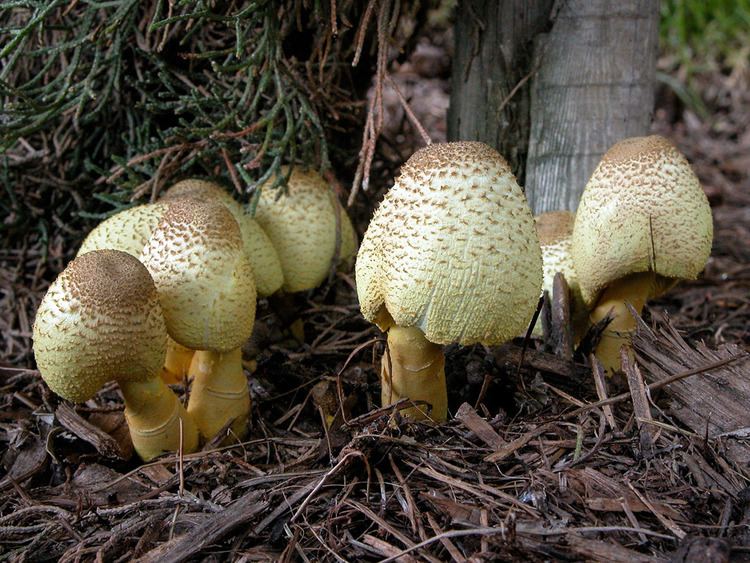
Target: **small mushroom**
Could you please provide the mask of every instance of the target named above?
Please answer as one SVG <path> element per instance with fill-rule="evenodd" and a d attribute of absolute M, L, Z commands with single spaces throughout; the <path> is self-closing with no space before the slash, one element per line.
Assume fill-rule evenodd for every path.
<path fill-rule="evenodd" d="M 582 298 L 572 258 L 572 235 L 575 218 L 575 214 L 570 211 L 551 211 L 535 216 L 535 224 L 542 252 L 543 264 L 543 289 L 552 297 L 554 276 L 560 272 L 564 277 L 570 291 L 571 299 L 571 319 L 573 327 L 573 333 L 576 339 L 580 338 L 585 330 L 588 319 L 588 312 Z M 538 337 L 542 337 L 542 328 L 541 323 L 537 322 L 534 328 L 533 334 Z"/>
<path fill-rule="evenodd" d="M 145 204 L 123 210 L 107 218 L 93 229 L 86 238 L 78 251 L 78 255 L 95 250 L 109 249 L 122 251 L 139 258 L 143 248 L 162 217 L 167 204 L 158 202 L 153 204 Z M 168 337 L 166 359 L 161 373 L 164 381 L 169 384 L 180 383 L 187 372 L 193 355 L 193 351 L 178 344 Z"/>
<path fill-rule="evenodd" d="M 310 290 L 321 284 L 329 274 L 332 263 L 349 261 L 356 252 L 357 244 L 356 235 L 349 218 L 323 177 L 317 172 L 296 167 L 292 171 L 287 183 L 287 194 L 279 196 L 275 190 L 269 189 L 274 179 L 269 179 L 263 186 L 256 210 L 256 220 L 268 235 L 279 255 L 284 277 L 283 291 L 290 293 Z M 337 221 L 340 226 L 339 253 L 336 257 Z M 286 174 L 288 169 L 282 167 L 282 173 Z"/>
<path fill-rule="evenodd" d="M 203 436 L 210 439 L 232 420 L 231 428 L 237 438 L 245 435 L 250 409 L 250 399 L 247 382 L 242 368 L 240 347 L 251 334 L 255 316 L 256 294 L 251 266 L 244 251 L 238 224 L 224 205 L 185 198 L 171 201 L 141 254 L 141 259 L 155 281 L 169 334 L 179 344 L 196 351 L 189 370 L 193 383 L 188 409 Z"/>
<path fill-rule="evenodd" d="M 512 338 L 527 327 L 537 305 L 542 283 L 542 258 L 533 218 L 526 199 L 503 157 L 490 147 L 477 141 L 433 144 L 416 152 L 402 167 L 401 174 L 376 211 L 362 241 L 356 265 L 357 288 L 362 315 L 388 333 L 388 350 L 381 363 L 382 403 L 388 405 L 404 398 L 431 404 L 430 418 L 439 421 L 447 419 L 447 396 L 442 345 L 453 343 L 496 345 Z M 428 415 L 423 406 L 407 409 L 404 413 L 420 419 Z"/>
<path fill-rule="evenodd" d="M 36 361 L 43 378 L 54 392 L 71 401 L 80 402 L 88 400 L 108 381 L 117 380 L 125 400 L 125 413 L 135 450 L 147 462 L 164 452 L 178 450 L 180 443 L 180 425 L 182 429 L 183 452 L 192 452 L 198 447 L 198 435 L 196 426 L 175 395 L 159 377 L 166 350 L 166 329 L 154 282 L 145 267 L 132 255 L 116 250 L 96 250 L 79 256 L 70 263 L 51 285 L 38 309 L 33 330 L 33 344 Z"/>
<path fill-rule="evenodd" d="M 713 227 L 710 206 L 697 177 L 684 156 L 666 139 L 660 136 L 627 138 L 611 147 L 603 157 L 586 186 L 577 213 L 573 234 L 573 258 L 583 298 L 591 309 L 590 319 L 593 324 L 609 315 L 613 317 L 598 346 L 596 355 L 609 372 L 620 370 L 620 350 L 623 345 L 629 347 L 632 334 L 635 329 L 635 320 L 625 305 L 629 302 L 639 314 L 646 301 L 663 293 L 680 280 L 695 279 L 705 266 L 711 250 Z"/>

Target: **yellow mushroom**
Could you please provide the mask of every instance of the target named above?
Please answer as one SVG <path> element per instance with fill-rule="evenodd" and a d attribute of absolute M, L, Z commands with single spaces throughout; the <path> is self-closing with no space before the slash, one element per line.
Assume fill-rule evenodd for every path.
<path fill-rule="evenodd" d="M 537 305 L 542 282 L 542 257 L 529 205 L 504 158 L 489 146 L 474 141 L 431 145 L 416 152 L 402 167 L 401 174 L 376 211 L 362 241 L 356 264 L 357 287 L 362 315 L 388 333 L 388 352 L 381 361 L 382 403 L 388 405 L 402 398 L 425 401 L 432 406 L 429 417 L 438 421 L 447 419 L 447 396 L 442 345 L 453 343 L 496 345 L 514 337 L 527 327 Z M 424 407 L 405 410 L 406 415 L 422 418 L 428 414 Z"/>
<path fill-rule="evenodd" d="M 71 401 L 80 402 L 88 400 L 108 381 L 117 380 L 125 400 L 125 413 L 135 450 L 147 462 L 164 452 L 177 450 L 180 444 L 180 425 L 182 429 L 183 450 L 190 453 L 198 447 L 198 433 L 195 425 L 174 394 L 159 377 L 166 350 L 166 329 L 154 282 L 145 267 L 132 255 L 116 250 L 97 250 L 80 255 L 67 266 L 50 287 L 38 309 L 33 330 L 34 354 L 42 377 L 54 392 Z"/>
<path fill-rule="evenodd" d="M 268 236 L 258 223 L 229 193 L 216 183 L 210 181 L 197 179 L 187 179 L 179 182 L 170 187 L 161 200 L 168 202 L 175 199 L 188 197 L 206 202 L 216 201 L 226 206 L 239 225 L 244 249 L 252 267 L 258 296 L 267 297 L 280 289 L 283 283 L 283 275 L 278 255 L 271 241 Z"/>
<path fill-rule="evenodd" d="M 180 345 L 196 351 L 189 368 L 193 383 L 188 409 L 203 436 L 211 439 L 229 420 L 234 420 L 231 427 L 236 437 L 245 436 L 250 409 L 250 398 L 247 383 L 242 368 L 240 347 L 251 334 L 255 315 L 256 293 L 251 266 L 244 251 L 239 226 L 226 206 L 185 198 L 170 202 L 142 252 L 141 259 L 155 281 L 169 334 Z"/>
<path fill-rule="evenodd" d="M 256 210 L 256 220 L 268 235 L 279 255 L 284 279 L 282 290 L 289 293 L 311 290 L 321 284 L 329 274 L 332 264 L 347 263 L 356 254 L 357 238 L 348 215 L 338 201 L 325 179 L 315 171 L 294 167 L 287 183 L 287 194 L 279 196 L 276 190 L 269 189 L 275 179 L 269 179 L 263 186 Z M 337 218 L 340 225 L 340 243 L 338 256 L 336 256 Z M 282 173 L 287 173 L 287 169 L 283 168 Z"/>
<path fill-rule="evenodd" d="M 628 347 L 636 323 L 624 303 L 629 303 L 640 313 L 646 301 L 666 291 L 681 279 L 695 279 L 705 266 L 710 253 L 713 235 L 712 215 L 707 199 L 686 158 L 665 138 L 657 136 L 624 139 L 611 147 L 603 157 L 586 186 L 577 213 L 573 234 L 573 258 L 583 298 L 591 309 L 590 319 L 593 324 L 610 314 L 614 317 L 604 334 L 595 354 L 610 373 L 620 369 L 620 350 L 623 345 Z"/>
<path fill-rule="evenodd" d="M 95 250 L 110 249 L 123 251 L 136 257 L 140 257 L 142 250 L 162 216 L 167 204 L 158 202 L 153 204 L 145 204 L 123 210 L 109 217 L 94 228 L 85 239 L 78 251 L 78 255 Z M 180 383 L 186 374 L 192 358 L 193 351 L 180 345 L 168 337 L 166 359 L 161 374 L 165 382 L 169 384 Z"/>

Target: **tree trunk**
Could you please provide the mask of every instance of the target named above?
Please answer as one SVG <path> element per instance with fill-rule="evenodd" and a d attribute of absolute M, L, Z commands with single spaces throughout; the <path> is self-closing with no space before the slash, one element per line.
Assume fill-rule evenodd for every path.
<path fill-rule="evenodd" d="M 603 0 L 524 1 L 516 0 L 459 0 L 456 19 L 451 104 L 448 116 L 449 139 L 480 140 L 494 146 L 508 159 L 526 192 L 535 213 L 557 209 L 575 209 L 588 177 L 607 148 L 622 138 L 647 133 L 653 108 L 659 13 L 658 0 L 624 0 L 614 3 Z"/>
<path fill-rule="evenodd" d="M 522 183 L 529 135 L 530 72 L 533 55 L 533 40 L 536 35 L 548 29 L 553 0 L 460 0 L 457 8 L 455 30 L 455 50 L 452 71 L 452 92 L 448 118 L 448 138 L 453 139 L 482 141 L 496 148 L 509 161 L 514 172 Z"/>
<path fill-rule="evenodd" d="M 647 134 L 649 130 L 654 104 L 656 58 L 658 45 L 659 4 L 657 0 L 623 0 L 615 3 L 605 0 L 567 0 L 562 4 L 550 34 L 538 39 L 535 59 L 539 62 L 539 70 L 532 79 L 531 100 L 531 131 L 526 169 L 526 189 L 533 211 L 537 213 L 560 209 L 575 210 L 585 185 L 604 152 L 621 138 Z"/>

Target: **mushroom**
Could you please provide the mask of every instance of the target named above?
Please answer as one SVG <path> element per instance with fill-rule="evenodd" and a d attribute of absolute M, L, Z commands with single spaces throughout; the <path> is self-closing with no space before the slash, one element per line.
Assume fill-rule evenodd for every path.
<path fill-rule="evenodd" d="M 695 279 L 705 266 L 711 250 L 713 227 L 710 206 L 697 178 L 685 157 L 667 140 L 660 136 L 623 139 L 608 150 L 595 170 L 584 191 L 577 214 L 573 234 L 573 258 L 583 298 L 591 309 L 590 320 L 595 323 L 610 315 L 614 318 L 605 331 L 595 353 L 609 373 L 620 369 L 620 346 L 629 346 L 636 322 L 625 305 L 629 302 L 639 314 L 646 301 L 666 291 L 681 279 Z"/>
<path fill-rule="evenodd" d="M 256 210 L 256 220 L 268 235 L 280 258 L 284 279 L 282 289 L 288 293 L 304 291 L 315 288 L 323 282 L 331 270 L 331 264 L 350 260 L 356 252 L 357 244 L 356 235 L 347 214 L 332 192 L 326 180 L 317 172 L 294 167 L 287 182 L 287 194 L 279 197 L 275 190 L 269 189 L 275 179 L 269 179 L 262 187 Z M 340 236 L 339 253 L 336 257 L 337 223 L 340 223 Z M 282 167 L 282 174 L 288 174 L 288 168 Z"/>
<path fill-rule="evenodd" d="M 414 153 L 401 169 L 401 174 L 375 213 L 360 246 L 356 267 L 356 281 L 362 315 L 388 333 L 388 351 L 381 364 L 382 400 L 385 406 L 403 398 L 428 402 L 432 407 L 429 417 L 437 422 L 447 419 L 447 395 L 444 368 L 445 361 L 441 345 L 452 343 L 496 345 L 510 339 L 526 328 L 536 308 L 542 282 L 542 258 L 534 223 L 526 198 L 502 156 L 486 144 L 475 142 L 457 142 L 430 145 Z M 428 416 L 423 407 L 411 407 L 404 413 L 419 419 Z"/>
<path fill-rule="evenodd" d="M 239 225 L 244 249 L 253 269 L 257 294 L 261 297 L 267 297 L 280 289 L 283 283 L 283 273 L 277 252 L 268 236 L 258 223 L 229 193 L 216 183 L 209 181 L 197 179 L 187 179 L 179 182 L 170 187 L 164 195 L 162 201 L 171 201 L 175 199 L 188 197 L 206 202 L 215 201 L 225 205 L 229 210 Z"/>
<path fill-rule="evenodd" d="M 573 227 L 576 215 L 570 211 L 551 211 L 535 216 L 535 224 L 542 252 L 543 266 L 543 290 L 552 295 L 554 278 L 557 273 L 561 273 L 564 277 L 570 291 L 571 299 L 571 319 L 573 327 L 573 333 L 576 339 L 582 335 L 585 330 L 588 317 L 588 312 L 582 298 L 571 252 Z M 542 336 L 541 322 L 537 322 L 534 328 L 533 334 L 538 337 Z"/>
<path fill-rule="evenodd" d="M 333 266 L 350 267 L 357 250 L 357 236 L 347 214 L 333 193 L 327 181 L 316 171 L 296 167 L 289 173 L 288 167 L 282 167 L 281 175 L 289 175 L 286 195 L 280 195 L 270 187 L 276 179 L 269 179 L 262 187 L 256 210 L 256 219 L 271 240 L 279 255 L 284 277 L 283 289 L 275 295 L 272 303 L 277 313 L 298 341 L 304 341 L 304 328 L 288 294 L 310 290 L 320 285 L 330 273 Z"/>
<path fill-rule="evenodd" d="M 176 451 L 182 438 L 183 452 L 193 452 L 198 446 L 198 435 L 196 426 L 175 395 L 159 377 L 166 350 L 166 329 L 154 282 L 145 267 L 132 255 L 116 250 L 96 250 L 79 256 L 70 263 L 51 285 L 38 309 L 33 329 L 33 348 L 39 371 L 51 390 L 70 401 L 79 402 L 87 401 L 108 381 L 117 380 L 125 400 L 125 413 L 135 450 L 143 460 L 148 461 L 166 451 Z"/>
<path fill-rule="evenodd" d="M 94 228 L 86 238 L 78 251 L 78 255 L 95 250 L 108 249 L 124 251 L 138 258 L 156 226 L 160 220 L 167 205 L 162 203 L 140 205 L 123 210 L 109 217 Z M 165 382 L 170 384 L 179 383 L 187 372 L 193 356 L 193 351 L 178 344 L 168 337 L 167 344 L 167 353 L 161 374 Z"/>
<path fill-rule="evenodd" d="M 225 205 L 186 198 L 171 201 L 141 254 L 141 260 L 154 278 L 169 334 L 180 345 L 196 351 L 189 369 L 193 384 L 188 409 L 203 437 L 212 438 L 232 419 L 231 429 L 238 438 L 245 435 L 250 408 L 250 398 L 246 379 L 242 368 L 240 347 L 251 334 L 255 316 L 256 294 L 251 266 L 244 251 L 239 226 Z"/>

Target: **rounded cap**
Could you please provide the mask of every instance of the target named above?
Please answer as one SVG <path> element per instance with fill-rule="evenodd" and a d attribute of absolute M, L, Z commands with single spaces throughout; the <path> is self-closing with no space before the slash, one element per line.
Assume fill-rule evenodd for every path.
<path fill-rule="evenodd" d="M 141 205 L 123 210 L 111 216 L 98 225 L 91 231 L 82 244 L 78 252 L 78 256 L 94 250 L 108 249 L 119 250 L 138 257 L 160 219 L 165 206 L 159 203 Z"/>
<path fill-rule="evenodd" d="M 416 152 L 402 168 L 400 176 L 375 213 L 362 242 L 356 263 L 356 280 L 361 309 L 366 318 L 386 328 L 384 308 L 398 326 L 420 328 L 431 342 L 439 344 L 458 343 L 466 345 L 479 342 L 490 345 L 506 341 L 525 329 L 537 305 L 542 283 L 542 263 L 540 247 L 528 203 L 503 157 L 489 146 L 475 141 L 431 145 Z"/>
<path fill-rule="evenodd" d="M 573 258 L 583 297 L 588 304 L 594 303 L 603 289 L 610 283 L 631 274 L 650 271 L 670 279 L 694 279 L 704 267 L 710 253 L 713 234 L 712 214 L 707 199 L 697 178 L 686 159 L 668 140 L 659 136 L 627 138 L 608 150 L 595 170 L 584 191 L 577 213 L 573 235 Z"/>
<path fill-rule="evenodd" d="M 274 180 L 270 179 L 263 185 L 256 211 L 256 220 L 268 235 L 280 258 L 284 279 L 283 289 L 288 292 L 305 291 L 318 286 L 325 280 L 331 268 L 336 248 L 336 219 L 337 207 L 340 212 L 341 224 L 341 257 L 345 252 L 352 253 L 352 245 L 356 251 L 356 236 L 346 213 L 335 197 L 325 179 L 316 171 L 294 168 L 287 183 L 287 195 L 279 195 L 270 188 Z"/>
<path fill-rule="evenodd" d="M 154 282 L 145 267 L 132 255 L 116 250 L 97 250 L 79 256 L 71 262 L 50 286 L 37 311 L 33 331 L 33 345 L 36 361 L 43 378 L 54 392 L 70 401 L 83 402 L 92 397 L 108 380 L 142 381 L 158 375 L 166 355 L 167 333 Z"/>
<path fill-rule="evenodd" d="M 207 203 L 189 198 L 172 201 L 142 252 L 141 259 L 156 283 L 169 334 L 179 344 L 195 350 L 227 351 L 239 347 L 250 335 L 254 323 L 256 294 L 251 267 L 243 249 L 238 225 L 226 207 L 217 203 Z"/>
<path fill-rule="evenodd" d="M 219 202 L 227 207 L 239 225 L 244 249 L 253 269 L 257 293 L 262 297 L 268 296 L 280 289 L 283 283 L 283 275 L 279 257 L 269 237 L 251 215 L 244 210 L 243 206 L 239 203 L 219 185 L 210 181 L 195 179 L 188 179 L 177 183 L 167 190 L 162 199 L 166 201 L 172 201 L 179 198 L 189 197 L 204 202 Z"/>

